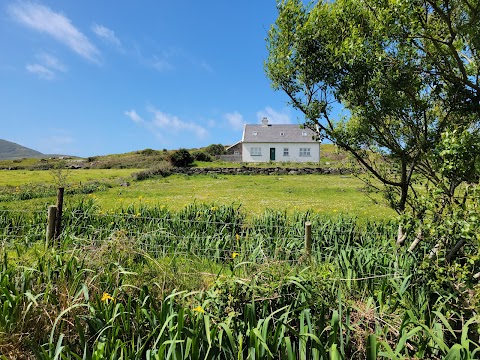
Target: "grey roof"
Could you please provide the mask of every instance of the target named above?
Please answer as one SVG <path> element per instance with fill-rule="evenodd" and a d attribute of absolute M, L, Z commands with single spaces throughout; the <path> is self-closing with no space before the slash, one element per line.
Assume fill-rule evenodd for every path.
<path fill-rule="evenodd" d="M 301 129 L 299 124 L 269 124 L 265 126 L 261 124 L 246 124 L 244 127 L 243 142 L 252 143 L 260 143 L 264 142 L 271 143 L 315 143 L 315 132 L 307 128 Z M 306 131 L 306 136 L 302 135 Z"/>

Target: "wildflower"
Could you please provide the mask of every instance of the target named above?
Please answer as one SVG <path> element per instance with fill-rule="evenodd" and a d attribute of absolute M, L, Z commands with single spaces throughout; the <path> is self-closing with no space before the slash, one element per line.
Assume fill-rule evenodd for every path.
<path fill-rule="evenodd" d="M 233 252 L 232 255 L 232 259 L 234 259 L 241 254 L 238 253 L 236 252 Z"/>
<path fill-rule="evenodd" d="M 240 239 L 240 235 L 238 234 L 235 235 L 236 241 L 239 241 Z"/>
<path fill-rule="evenodd" d="M 202 313 L 202 314 L 205 313 L 204 309 L 200 306 L 198 306 L 192 310 L 195 312 Z"/>
<path fill-rule="evenodd" d="M 101 299 L 102 302 L 108 302 L 106 301 L 110 300 L 114 301 L 115 299 L 109 294 L 105 292 L 104 292 Z"/>
<path fill-rule="evenodd" d="M 214 205 L 211 209 L 211 211 L 215 211 L 217 209 Z"/>
<path fill-rule="evenodd" d="M 114 225 L 114 222 L 111 222 L 110 225 Z"/>
<path fill-rule="evenodd" d="M 141 213 L 137 212 L 139 213 L 136 213 L 136 216 L 139 217 L 141 216 Z"/>

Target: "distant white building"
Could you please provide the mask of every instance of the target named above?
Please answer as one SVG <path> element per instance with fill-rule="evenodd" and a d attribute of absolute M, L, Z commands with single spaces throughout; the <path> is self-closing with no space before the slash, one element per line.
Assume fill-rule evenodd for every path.
<path fill-rule="evenodd" d="M 254 162 L 320 162 L 320 142 L 316 140 L 316 133 L 310 129 L 302 128 L 297 124 L 268 124 L 268 119 L 263 117 L 262 124 L 245 124 L 242 139 L 242 148 L 241 153 L 243 162 L 249 163 Z"/>

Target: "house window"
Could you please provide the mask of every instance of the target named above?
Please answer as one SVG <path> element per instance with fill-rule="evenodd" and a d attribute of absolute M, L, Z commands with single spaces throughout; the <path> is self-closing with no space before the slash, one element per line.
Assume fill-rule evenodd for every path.
<path fill-rule="evenodd" d="M 253 136 L 257 136 L 258 132 L 257 134 L 257 131 L 254 131 L 253 134 Z"/>
<path fill-rule="evenodd" d="M 310 148 L 300 148 L 299 152 L 299 156 L 303 157 L 307 157 L 311 156 L 310 152 Z"/>
<path fill-rule="evenodd" d="M 289 156 L 289 149 L 288 148 L 284 148 L 283 151 L 283 156 Z"/>
<path fill-rule="evenodd" d="M 251 150 L 251 156 L 261 156 L 261 148 L 259 147 L 252 147 Z"/>
<path fill-rule="evenodd" d="M 280 132 L 280 136 L 284 136 L 286 134 L 284 132 Z"/>
<path fill-rule="evenodd" d="M 307 136 L 307 132 L 306 131 L 302 131 L 302 136 Z"/>
<path fill-rule="evenodd" d="M 234 151 L 234 155 L 240 155 L 240 152 L 238 151 Z"/>

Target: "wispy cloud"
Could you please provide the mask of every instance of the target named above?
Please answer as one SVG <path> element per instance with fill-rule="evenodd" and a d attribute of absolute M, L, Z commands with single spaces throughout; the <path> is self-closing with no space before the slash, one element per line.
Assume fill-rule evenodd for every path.
<path fill-rule="evenodd" d="M 121 48 L 121 43 L 119 39 L 116 36 L 114 31 L 102 25 L 96 24 L 94 24 L 91 29 L 98 37 L 107 42 L 117 47 L 117 48 Z"/>
<path fill-rule="evenodd" d="M 52 55 L 44 52 L 37 54 L 37 56 L 38 60 L 46 66 L 53 70 L 55 70 L 61 72 L 66 72 L 67 68 L 59 59 Z"/>
<path fill-rule="evenodd" d="M 133 121 L 136 123 L 143 123 L 144 121 L 137 113 L 134 109 L 126 111 L 123 113 Z"/>
<path fill-rule="evenodd" d="M 155 55 L 153 56 L 152 65 L 155 69 L 161 72 L 164 72 L 169 71 L 175 69 L 175 67 L 172 60 L 175 55 L 176 57 L 177 51 L 173 49 L 171 49 L 167 51 L 163 51 L 160 55 Z"/>
<path fill-rule="evenodd" d="M 38 64 L 29 64 L 25 66 L 27 71 L 36 75 L 40 78 L 42 79 L 49 80 L 53 80 L 55 77 L 55 72 L 42 65 Z"/>
<path fill-rule="evenodd" d="M 75 138 L 71 135 L 69 131 L 61 128 L 54 129 L 48 129 L 48 135 L 39 138 L 38 149 L 42 152 L 46 154 L 61 154 L 68 155 L 72 150 L 71 146 L 76 143 Z"/>
<path fill-rule="evenodd" d="M 156 128 L 160 128 L 166 130 L 172 130 L 177 133 L 183 131 L 195 134 L 198 138 L 205 138 L 208 134 L 207 130 L 201 126 L 193 122 L 189 121 L 185 121 L 176 116 L 164 113 L 154 107 L 150 106 L 148 109 L 154 116 L 152 123 Z"/>
<path fill-rule="evenodd" d="M 260 123 L 263 118 L 267 116 L 269 123 L 274 124 L 288 124 L 292 123 L 288 110 L 284 110 L 283 112 L 279 112 L 270 107 L 267 106 L 266 108 L 257 112 L 258 123 L 259 122 Z"/>
<path fill-rule="evenodd" d="M 50 54 L 46 53 L 41 53 L 36 55 L 37 63 L 31 64 L 26 64 L 26 69 L 27 71 L 36 75 L 42 79 L 51 80 L 55 79 L 58 72 L 66 72 L 67 70 L 66 66 L 58 59 L 54 56 Z"/>
<path fill-rule="evenodd" d="M 84 58 L 95 63 L 100 63 L 101 56 L 99 51 L 89 40 L 83 33 L 74 26 L 69 18 L 62 14 L 54 11 L 48 7 L 40 4 L 28 2 L 18 2 L 8 7 L 8 11 L 13 18 L 20 23 L 32 29 L 42 33 L 46 33 L 61 43 L 68 47 L 73 51 Z"/>
<path fill-rule="evenodd" d="M 237 112 L 232 112 L 234 113 L 228 113 L 224 115 L 225 119 L 226 119 L 233 130 L 242 130 L 245 123 L 245 122 L 242 115 L 241 114 Z"/>
<path fill-rule="evenodd" d="M 180 134 L 183 136 L 188 136 L 192 134 L 198 138 L 204 138 L 208 136 L 208 131 L 203 127 L 191 121 L 185 121 L 174 115 L 168 114 L 161 111 L 150 105 L 147 109 L 152 115 L 151 120 L 144 120 L 134 109 L 123 112 L 124 114 L 134 122 L 143 126 L 153 133 L 165 137 L 165 135 L 173 135 Z"/>

